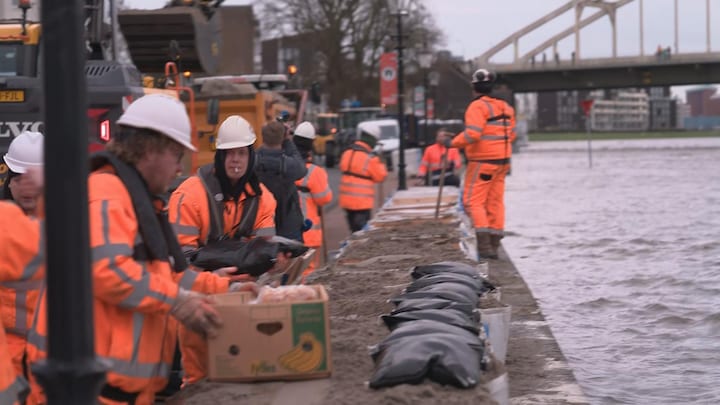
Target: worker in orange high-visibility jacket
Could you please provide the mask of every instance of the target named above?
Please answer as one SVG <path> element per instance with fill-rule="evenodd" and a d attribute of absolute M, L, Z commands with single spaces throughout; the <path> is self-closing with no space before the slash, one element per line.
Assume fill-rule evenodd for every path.
<path fill-rule="evenodd" d="M 474 225 L 477 242 L 477 251 L 479 259 L 498 259 L 497 251 L 504 234 L 505 209 L 504 202 L 505 178 L 509 170 L 512 150 L 512 143 L 515 139 L 515 111 L 506 101 L 490 96 L 496 77 L 494 73 L 484 69 L 480 69 L 473 73 L 471 82 L 475 98 L 466 109 L 465 118 L 465 130 L 454 137 L 448 146 L 464 149 L 467 161 L 463 190 L 463 204 Z"/>
<path fill-rule="evenodd" d="M 39 256 L 24 265 L 18 277 L 13 280 L 0 283 L 0 315 L 6 334 L 7 343 L 17 375 L 27 377 L 24 367 L 27 334 L 31 324 L 39 296 L 44 274 L 42 270 L 43 262 Z M 31 167 L 41 171 L 43 163 L 43 135 L 38 132 L 24 131 L 12 141 L 4 157 L 4 161 L 8 168 L 8 177 L 4 185 L 3 199 L 13 202 L 20 208 L 22 213 L 35 221 L 42 214 L 39 210 L 42 190 L 39 184 L 31 179 L 27 173 Z M 42 243 L 36 239 L 35 245 Z"/>
<path fill-rule="evenodd" d="M 28 216 L 18 205 L 7 202 L 0 202 L 0 246 L 4 247 L 0 251 L 0 283 L 6 286 L 13 286 L 18 287 L 24 284 L 42 283 L 44 276 L 44 244 L 41 235 L 41 225 L 39 221 Z M 17 404 L 22 403 L 29 391 L 28 383 L 22 373 L 22 368 L 19 373 L 15 361 L 15 353 L 16 347 L 10 346 L 6 338 L 5 328 L 0 328 L 0 404 Z M 40 188 L 36 181 L 33 186 Z"/>
<path fill-rule="evenodd" d="M 91 173 L 88 180 L 90 237 L 94 307 L 95 352 L 98 357 L 109 365 L 106 382 L 97 401 L 104 404 L 132 403 L 138 405 L 154 404 L 155 394 L 166 386 L 177 339 L 177 322 L 211 336 L 217 335 L 222 322 L 209 297 L 178 287 L 174 274 L 186 271 L 187 263 L 167 218 L 167 206 L 160 196 L 164 194 L 182 169 L 182 157 L 186 150 L 196 151 L 191 142 L 190 121 L 184 105 L 174 98 L 160 94 L 150 94 L 135 100 L 117 121 L 118 129 L 104 151 L 91 158 Z M 32 364 L 46 355 L 47 314 L 43 292 L 28 338 L 28 356 Z"/>
<path fill-rule="evenodd" d="M 23 403 L 29 389 L 27 381 L 21 376 L 16 374 L 12 361 L 10 352 L 7 344 L 5 331 L 0 327 L 0 404 L 7 405 L 14 405 Z"/>
<path fill-rule="evenodd" d="M 443 184 L 449 186 L 460 186 L 459 178 L 454 173 L 455 169 L 460 169 L 462 162 L 458 149 L 445 147 L 445 139 L 453 135 L 444 128 L 440 128 L 436 135 L 436 143 L 429 146 L 424 151 L 418 171 L 418 181 L 417 185 L 422 185 L 435 186 L 439 185 L 440 177 L 442 173 L 443 157 L 447 150 L 447 156 L 445 176 Z"/>
<path fill-rule="evenodd" d="M 276 203 L 272 193 L 261 183 L 253 170 L 255 155 L 253 146 L 256 136 L 250 123 L 238 115 L 233 115 L 224 120 L 218 131 L 214 163 L 202 167 L 196 176 L 188 177 L 171 195 L 169 206 L 170 221 L 184 251 L 191 252 L 213 241 L 226 238 L 272 237 L 276 231 L 274 219 Z M 205 337 L 181 325 L 179 333 L 184 385 L 198 382 L 207 375 L 207 343 Z M 181 287 L 208 294 L 229 292 L 227 283 L 216 285 L 196 281 L 209 273 L 203 269 L 193 269 L 185 272 L 180 280 Z M 249 283 L 233 283 L 231 291 L 252 290 L 254 286 Z M 221 274 L 231 274 L 238 271 L 237 267 L 226 267 L 219 269 L 210 269 Z M 285 258 L 281 253 L 276 262 L 281 264 Z"/>
<path fill-rule="evenodd" d="M 375 198 L 375 184 L 383 182 L 387 176 L 387 168 L 377 155 L 372 152 L 380 138 L 381 130 L 380 126 L 373 122 L 369 121 L 358 124 L 358 138 L 341 156 L 339 167 L 342 173 L 339 189 L 339 204 L 346 212 L 348 222 L 351 232 L 360 231 L 366 224 L 370 218 Z"/>
<path fill-rule="evenodd" d="M 321 263 L 320 259 L 322 252 L 323 237 L 320 210 L 332 201 L 333 194 L 328 182 L 328 175 L 325 169 L 313 163 L 313 143 L 316 136 L 316 130 L 310 122 L 301 122 L 294 131 L 293 140 L 299 152 L 306 160 L 307 174 L 295 183 L 299 191 L 301 208 L 305 219 L 309 226 L 303 233 L 303 242 L 306 246 L 316 249 L 314 259 L 303 272 L 303 280 L 317 268 Z"/>

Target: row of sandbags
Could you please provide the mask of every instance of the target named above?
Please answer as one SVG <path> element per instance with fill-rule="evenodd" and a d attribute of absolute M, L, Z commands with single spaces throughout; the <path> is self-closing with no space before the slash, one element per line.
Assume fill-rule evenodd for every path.
<path fill-rule="evenodd" d="M 391 332 L 384 340 L 371 348 L 370 354 L 375 364 L 375 371 L 369 383 L 370 388 L 380 388 L 403 384 L 418 384 L 427 378 L 440 384 L 466 388 L 474 387 L 479 381 L 482 372 L 487 365 L 484 340 L 480 338 L 480 321 L 477 309 L 480 296 L 495 289 L 472 265 L 456 262 L 440 262 L 414 267 L 411 272 L 412 282 L 402 293 L 390 300 L 396 307 L 391 313 L 380 317 Z"/>

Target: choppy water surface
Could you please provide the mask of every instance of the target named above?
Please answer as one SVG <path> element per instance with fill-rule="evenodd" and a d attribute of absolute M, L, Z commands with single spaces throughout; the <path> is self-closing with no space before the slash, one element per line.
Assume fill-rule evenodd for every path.
<path fill-rule="evenodd" d="M 594 404 L 720 404 L 720 137 L 694 144 L 692 140 L 644 141 L 629 146 L 616 142 L 594 143 L 593 168 L 588 168 L 588 158 L 584 143 L 537 143 L 513 157 L 513 171 L 506 184 L 507 230 L 516 234 L 505 238 L 503 244 L 536 297 L 583 390 Z"/>

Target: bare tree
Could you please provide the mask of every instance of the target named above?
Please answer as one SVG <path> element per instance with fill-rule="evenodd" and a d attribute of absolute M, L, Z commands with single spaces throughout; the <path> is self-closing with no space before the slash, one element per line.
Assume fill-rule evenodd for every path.
<path fill-rule="evenodd" d="M 322 84 L 332 107 L 337 107 L 343 98 L 356 98 L 366 105 L 378 105 L 378 63 L 381 54 L 395 47 L 395 16 L 391 15 L 387 0 L 262 0 L 258 3 L 265 38 L 271 38 L 312 33 L 314 53 L 322 56 L 322 62 L 317 65 L 323 68 L 324 79 Z M 408 14 L 403 20 L 404 46 L 408 48 L 418 47 L 424 43 L 429 47 L 437 45 L 443 36 L 437 28 L 432 17 L 420 2 L 413 1 Z"/>

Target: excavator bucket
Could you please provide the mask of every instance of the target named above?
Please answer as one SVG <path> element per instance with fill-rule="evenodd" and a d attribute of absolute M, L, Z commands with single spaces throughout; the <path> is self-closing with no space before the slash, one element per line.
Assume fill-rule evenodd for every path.
<path fill-rule="evenodd" d="M 131 58 L 138 69 L 144 73 L 160 73 L 164 71 L 165 63 L 174 60 L 182 71 L 202 72 L 209 75 L 216 74 L 219 68 L 221 42 L 218 13 L 214 13 L 209 19 L 200 8 L 187 6 L 176 6 L 152 10 L 122 10 L 117 14 L 120 28 L 126 40 Z"/>

